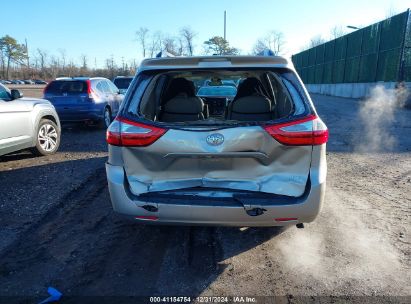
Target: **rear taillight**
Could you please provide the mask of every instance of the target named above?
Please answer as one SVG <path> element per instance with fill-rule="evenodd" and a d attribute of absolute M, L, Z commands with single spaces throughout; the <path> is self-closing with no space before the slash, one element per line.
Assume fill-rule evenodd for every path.
<path fill-rule="evenodd" d="M 90 80 L 86 80 L 87 88 L 87 93 L 90 100 L 91 101 L 93 101 L 95 99 L 95 95 L 93 91 L 91 86 L 91 82 Z"/>
<path fill-rule="evenodd" d="M 325 124 L 321 120 L 321 119 L 314 115 L 311 115 L 302 119 L 294 121 L 281 124 L 264 126 L 264 129 L 275 139 L 282 144 L 287 145 L 295 146 L 312 145 L 320 145 L 326 143 L 328 140 L 328 130 Z"/>
<path fill-rule="evenodd" d="M 112 123 L 107 130 L 106 136 L 106 140 L 108 144 L 118 146 L 138 146 L 142 147 L 151 145 L 163 135 L 167 130 L 167 129 L 160 128 L 135 122 L 124 118 L 118 117 Z"/>
<path fill-rule="evenodd" d="M 43 95 L 45 95 L 47 90 L 51 83 L 50 81 L 44 88 L 43 91 Z"/>

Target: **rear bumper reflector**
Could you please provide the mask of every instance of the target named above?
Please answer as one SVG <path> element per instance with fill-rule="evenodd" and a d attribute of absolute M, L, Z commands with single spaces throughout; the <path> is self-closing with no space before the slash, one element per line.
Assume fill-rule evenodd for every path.
<path fill-rule="evenodd" d="M 158 220 L 158 217 L 156 216 L 137 216 L 134 218 L 141 220 L 149 220 L 154 221 Z"/>
<path fill-rule="evenodd" d="M 295 221 L 299 220 L 297 219 L 299 218 L 276 218 L 275 221 L 280 222 Z"/>

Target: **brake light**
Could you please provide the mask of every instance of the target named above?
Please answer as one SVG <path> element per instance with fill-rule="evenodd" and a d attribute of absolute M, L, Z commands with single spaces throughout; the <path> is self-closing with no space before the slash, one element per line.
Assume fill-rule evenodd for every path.
<path fill-rule="evenodd" d="M 43 91 L 43 95 L 47 93 L 46 92 L 48 88 L 52 82 L 50 82 L 44 87 Z"/>
<path fill-rule="evenodd" d="M 87 88 L 87 94 L 89 94 L 89 96 L 92 92 L 91 85 L 91 81 L 90 80 L 86 80 Z"/>
<path fill-rule="evenodd" d="M 135 122 L 121 117 L 117 117 L 109 127 L 106 134 L 106 140 L 108 144 L 118 146 L 138 146 L 142 147 L 151 145 L 163 135 L 166 133 L 167 129 L 157 127 Z"/>
<path fill-rule="evenodd" d="M 293 146 L 316 145 L 320 145 L 326 143 L 328 140 L 329 134 L 328 130 L 326 126 L 321 119 L 314 115 L 311 115 L 302 119 L 294 121 L 281 124 L 264 126 L 264 129 L 275 139 L 282 144 L 287 145 Z"/>
<path fill-rule="evenodd" d="M 91 81 L 88 79 L 87 81 L 86 79 L 87 89 L 87 93 L 90 100 L 91 101 L 93 101 L 95 98 L 96 97 L 92 89 L 91 85 Z"/>

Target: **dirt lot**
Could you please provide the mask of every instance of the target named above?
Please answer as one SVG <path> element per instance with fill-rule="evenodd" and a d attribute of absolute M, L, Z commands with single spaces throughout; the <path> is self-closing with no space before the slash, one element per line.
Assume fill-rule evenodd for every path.
<path fill-rule="evenodd" d="M 0 158 L 0 295 L 46 298 L 48 285 L 57 288 L 70 303 L 84 302 L 66 296 L 151 296 L 155 295 L 176 296 L 188 295 L 241 296 L 285 296 L 272 303 L 295 303 L 340 301 L 409 303 L 411 294 L 410 248 L 411 138 L 411 110 L 393 110 L 391 119 L 370 123 L 369 118 L 363 115 L 363 101 L 319 96 L 313 96 L 318 111 L 330 129 L 330 141 L 328 145 L 328 186 L 323 210 L 315 222 L 305 225 L 305 229 L 198 227 L 143 226 L 123 221 L 112 213 L 103 166 L 107 156 L 103 130 L 78 127 L 63 130 L 61 149 L 55 156 L 35 158 L 26 152 Z M 109 303 L 126 303 L 129 298 L 107 298 Z M 0 297 L 0 303 L 18 302 L 17 298 Z M 256 303 L 261 303 L 275 300 L 264 298 Z"/>
<path fill-rule="evenodd" d="M 43 94 L 43 90 L 45 86 L 46 85 L 7 85 L 8 88 L 12 89 L 16 89 L 20 90 L 23 94 L 25 96 L 29 97 L 42 98 Z"/>

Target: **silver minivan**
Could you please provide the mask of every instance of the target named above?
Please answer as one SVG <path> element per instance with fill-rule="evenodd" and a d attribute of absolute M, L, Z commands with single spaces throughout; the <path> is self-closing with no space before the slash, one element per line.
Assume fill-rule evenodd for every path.
<path fill-rule="evenodd" d="M 107 177 L 112 204 L 115 211 L 140 222 L 181 224 L 247 226 L 279 226 L 312 222 L 319 213 L 324 196 L 326 176 L 326 145 L 329 131 L 316 112 L 308 94 L 290 61 L 282 57 L 268 56 L 210 56 L 206 57 L 180 57 L 147 59 L 143 61 L 116 118 L 107 130 L 107 142 L 109 146 L 109 157 L 106 167 Z M 238 83 L 238 87 L 223 85 L 228 82 Z M 206 81 L 210 79 L 216 79 L 210 83 Z"/>

